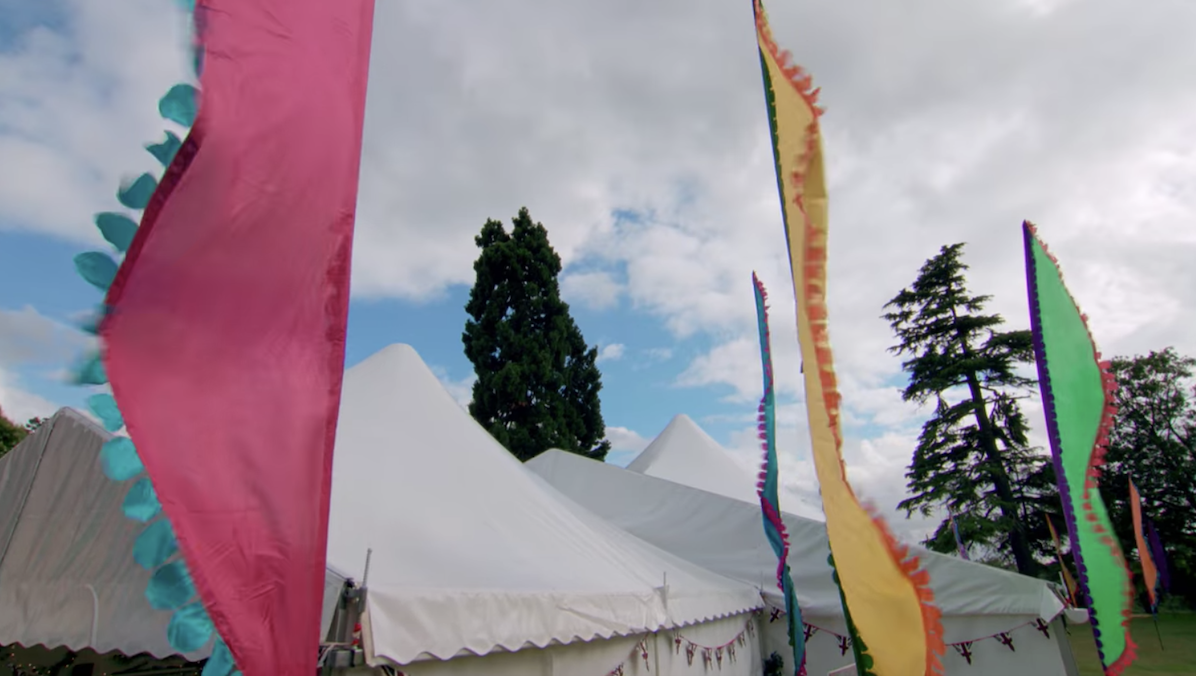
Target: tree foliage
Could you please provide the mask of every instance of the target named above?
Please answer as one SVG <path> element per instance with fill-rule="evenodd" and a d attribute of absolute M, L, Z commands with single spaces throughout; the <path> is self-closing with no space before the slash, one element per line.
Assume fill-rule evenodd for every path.
<path fill-rule="evenodd" d="M 972 295 L 967 288 L 961 243 L 944 247 L 923 265 L 914 283 L 888 302 L 883 318 L 889 321 L 899 341 L 890 351 L 908 358 L 902 363 L 909 380 L 902 397 L 907 401 L 936 402 L 934 413 L 924 424 L 906 477 L 912 496 L 898 505 L 909 514 L 917 511 L 927 516 L 940 506 L 953 512 L 963 540 L 999 556 L 1010 556 L 1019 572 L 1034 575 L 1041 570 L 1035 556 L 1049 554 L 1049 533 L 1040 513 L 1059 510 L 1053 470 L 1045 455 L 1028 445 L 1028 425 L 1019 405 L 1036 382 L 1018 373 L 1017 366 L 1034 362 L 1030 331 L 1000 329 L 1005 322 L 1000 315 L 983 313 L 990 296 Z M 937 551 L 952 552 L 956 547 L 949 521 L 944 520 L 926 544 Z"/>
<path fill-rule="evenodd" d="M 4 455 L 18 444 L 28 435 L 29 431 L 27 428 L 20 426 L 5 417 L 2 410 L 0 410 L 0 458 Z"/>
<path fill-rule="evenodd" d="M 562 268 L 560 259 L 551 246 L 544 226 L 533 221 L 525 207 L 514 220 L 509 234 L 497 220 L 488 220 L 475 240 L 482 252 L 474 265 L 476 281 L 465 309 L 468 315 L 463 338 L 466 356 L 474 366 L 477 379 L 472 389 L 471 415 L 514 455 L 524 461 L 554 447 L 602 461 L 609 449 L 600 405 L 601 375 L 596 365 L 598 349 L 588 347 L 567 306 L 560 298 L 558 276 Z"/>
<path fill-rule="evenodd" d="M 1144 515 L 1153 521 L 1167 552 L 1173 580 L 1173 591 L 1196 603 L 1196 377 L 1196 359 L 1181 355 L 1171 347 L 1161 351 L 1132 357 L 1119 357 L 1112 360 L 1112 370 L 1120 386 L 1115 395 L 1118 409 L 1109 438 L 1109 444 L 1100 484 L 1101 493 L 1124 550 L 1129 554 L 1136 550 L 1128 497 L 1128 483 L 1131 477 L 1140 492 Z"/>

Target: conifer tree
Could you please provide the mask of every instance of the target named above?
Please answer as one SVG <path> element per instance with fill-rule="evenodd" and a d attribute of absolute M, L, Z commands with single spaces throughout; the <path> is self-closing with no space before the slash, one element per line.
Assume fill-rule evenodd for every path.
<path fill-rule="evenodd" d="M 952 511 L 966 544 L 1011 557 L 1019 573 L 1034 575 L 1041 570 L 1034 553 L 1046 553 L 1049 536 L 1041 513 L 1058 511 L 1052 468 L 1045 455 L 1028 446 L 1027 423 L 1018 404 L 1036 382 L 1016 372 L 1018 364 L 1033 364 L 1032 336 L 1028 330 L 1002 331 L 1003 317 L 982 312 L 990 296 L 972 296 L 967 288 L 961 243 L 944 247 L 923 265 L 915 282 L 888 302 L 883 318 L 889 321 L 899 341 L 890 351 L 908 357 L 902 364 L 909 380 L 902 397 L 907 401 L 937 402 L 934 414 L 924 425 L 906 476 L 911 494 L 898 508 L 929 516 L 936 506 Z M 955 551 L 955 541 L 948 521 L 944 520 L 926 545 L 943 552 Z"/>
<path fill-rule="evenodd" d="M 524 462 L 553 447 L 602 461 L 609 449 L 600 405 L 601 375 L 597 367 L 598 348 L 588 346 L 560 296 L 558 278 L 562 266 L 543 225 L 533 222 L 525 207 L 514 220 L 509 234 L 497 220 L 488 220 L 475 240 L 482 252 L 474 265 L 476 280 L 466 307 L 468 318 L 463 335 L 466 356 L 474 366 L 476 377 L 469 413 L 517 458 Z"/>

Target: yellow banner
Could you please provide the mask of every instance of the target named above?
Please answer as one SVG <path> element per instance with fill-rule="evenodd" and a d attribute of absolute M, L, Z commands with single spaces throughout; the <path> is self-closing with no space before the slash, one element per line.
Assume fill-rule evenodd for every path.
<path fill-rule="evenodd" d="M 797 319 L 813 457 L 820 486 L 831 549 L 851 617 L 876 676 L 916 676 L 941 673 L 940 657 L 944 649 L 939 609 L 934 606 L 927 573 L 919 569 L 918 560 L 894 539 L 881 518 L 873 516 L 858 502 L 847 480 L 841 453 L 840 407 L 827 326 L 826 283 L 828 205 L 816 99 L 811 80 L 774 42 L 761 3 L 755 3 L 758 40 L 764 74 L 777 171 L 797 303 Z"/>

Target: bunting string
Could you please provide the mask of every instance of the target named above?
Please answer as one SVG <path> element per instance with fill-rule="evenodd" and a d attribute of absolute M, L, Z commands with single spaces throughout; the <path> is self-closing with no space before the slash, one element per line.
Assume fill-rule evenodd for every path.
<path fill-rule="evenodd" d="M 692 666 L 699 661 L 707 672 L 712 669 L 721 670 L 724 663 L 732 663 L 738 660 L 738 649 L 746 648 L 749 640 L 756 636 L 754 619 L 749 619 L 742 630 L 735 637 L 720 645 L 705 645 L 686 638 L 679 631 L 672 634 L 672 642 L 675 655 L 685 654 L 688 666 Z M 636 645 L 629 657 L 608 672 L 606 676 L 624 676 L 628 668 L 637 660 L 642 660 L 646 670 L 651 671 L 650 653 L 648 647 L 649 634 L 644 636 Z"/>
<path fill-rule="evenodd" d="M 1021 624 L 1006 630 L 989 635 L 946 644 L 949 647 L 953 648 L 971 664 L 971 648 L 976 643 L 991 639 L 996 640 L 1012 651 L 1016 651 L 1012 634 L 1026 627 L 1033 627 L 1050 640 L 1050 624 L 1041 618 L 1035 620 Z M 803 622 L 806 643 L 815 635 L 821 632 L 828 634 L 835 638 L 842 655 L 846 655 L 850 650 L 853 644 L 851 635 L 843 634 L 821 627 Z M 770 608 L 770 623 L 780 621 L 784 616 L 784 611 L 776 608 Z"/>
<path fill-rule="evenodd" d="M 672 633 L 673 651 L 675 655 L 685 655 L 689 667 L 700 663 L 704 671 L 721 670 L 723 665 L 737 662 L 740 650 L 748 647 L 748 642 L 756 637 L 755 619 L 749 619 L 741 632 L 728 641 L 719 645 L 705 645 L 687 638 L 679 632 Z M 974 656 L 973 645 L 986 640 L 996 640 L 1012 652 L 1016 652 L 1013 634 L 1026 627 L 1033 627 L 1047 639 L 1051 639 L 1049 623 L 1041 618 L 1037 619 L 991 635 L 945 644 L 953 649 L 971 666 Z M 651 671 L 651 655 L 648 641 L 652 634 L 644 634 L 636 644 L 628 657 L 609 671 L 604 676 L 625 676 L 636 660 L 642 660 L 646 670 Z M 852 637 L 803 621 L 805 643 L 818 633 L 825 633 L 835 638 L 842 657 L 851 651 Z M 769 622 L 781 621 L 785 616 L 784 610 L 770 607 Z M 397 676 L 403 676 L 403 672 L 396 672 Z"/>

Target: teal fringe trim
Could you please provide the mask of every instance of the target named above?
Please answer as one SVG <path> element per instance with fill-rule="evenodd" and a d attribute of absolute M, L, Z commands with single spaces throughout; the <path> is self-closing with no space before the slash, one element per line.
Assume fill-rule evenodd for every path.
<path fill-rule="evenodd" d="M 122 510 L 127 518 L 142 523 L 148 522 L 161 514 L 162 508 L 151 482 L 147 476 L 138 480 L 129 490 L 122 505 Z"/>
<path fill-rule="evenodd" d="M 158 160 L 164 167 L 168 167 L 177 152 L 181 147 L 182 143 L 181 139 L 171 131 L 166 131 L 166 137 L 165 141 L 155 144 L 146 144 L 145 149 Z"/>
<path fill-rule="evenodd" d="M 107 384 L 108 380 L 99 353 L 95 352 L 84 356 L 74 368 L 72 372 L 72 382 L 77 385 L 88 385 L 99 386 Z"/>
<path fill-rule="evenodd" d="M 168 640 L 175 649 L 185 653 L 196 651 L 203 647 L 211 638 L 215 631 L 211 620 L 201 602 L 197 601 L 182 607 L 173 614 L 167 629 Z"/>
<path fill-rule="evenodd" d="M 168 519 L 159 519 L 149 524 L 142 532 L 134 543 L 133 552 L 133 559 L 144 569 L 152 571 L 163 565 L 178 552 L 178 543 Z"/>
<path fill-rule="evenodd" d="M 193 126 L 197 111 L 198 101 L 196 88 L 188 84 L 176 84 L 159 100 L 159 112 L 163 118 L 185 127 Z"/>
<path fill-rule="evenodd" d="M 202 672 L 201 676 L 226 676 L 235 669 L 232 654 L 223 640 L 217 638 L 212 654 Z"/>
<path fill-rule="evenodd" d="M 115 432 L 124 427 L 124 421 L 113 397 L 108 394 L 96 394 L 88 398 L 86 402 L 91 412 L 99 418 L 107 431 Z"/>
<path fill-rule="evenodd" d="M 140 211 L 145 209 L 157 188 L 157 179 L 146 172 L 129 183 L 123 183 L 117 193 L 117 198 L 120 203 L 130 209 Z"/>
<path fill-rule="evenodd" d="M 152 609 L 173 612 L 166 632 L 171 648 L 183 655 L 199 650 L 215 637 L 211 656 L 203 668 L 203 676 L 238 676 L 231 651 L 215 631 L 212 621 L 199 600 L 191 575 L 179 553 L 178 541 L 132 440 L 119 435 L 106 442 L 100 450 L 99 460 L 106 477 L 117 482 L 132 482 L 122 504 L 122 512 L 129 520 L 147 524 L 135 541 L 132 554 L 135 562 L 152 573 L 144 593 Z M 159 101 L 159 112 L 164 119 L 184 127 L 193 126 L 198 112 L 198 90 L 193 85 L 182 83 L 172 87 Z M 87 251 L 75 257 L 74 263 L 79 276 L 105 294 L 117 275 L 119 264 L 110 254 Z M 135 220 L 121 213 L 102 212 L 95 215 L 95 224 L 103 237 L 121 256 L 131 248 L 139 226 Z M 146 173 L 121 185 L 116 195 L 118 202 L 131 211 L 143 211 L 158 187 L 158 179 Z M 116 400 L 111 394 L 101 393 L 87 398 L 87 406 L 109 432 L 118 432 L 126 425 Z M 74 383 L 81 385 L 101 386 L 109 383 L 100 355 L 97 351 L 84 356 L 74 369 Z M 167 129 L 164 141 L 145 145 L 146 150 L 165 167 L 169 166 L 182 144 L 178 135 Z M 101 304 L 95 315 L 80 322 L 80 329 L 95 336 L 108 309 Z M 197 75 L 202 64 L 203 50 L 196 45 L 191 54 Z M 175 0 L 191 15 L 195 10 L 195 0 Z"/>
<path fill-rule="evenodd" d="M 78 274 L 86 281 L 101 291 L 106 292 L 115 278 L 118 268 L 117 264 L 110 255 L 99 252 L 87 252 L 75 256 L 74 263 Z"/>
<path fill-rule="evenodd" d="M 103 237 L 121 254 L 126 252 L 131 244 L 138 227 L 133 220 L 124 215 L 110 212 L 96 213 L 95 222 Z"/>
<path fill-rule="evenodd" d="M 101 465 L 106 476 L 113 481 L 122 482 L 132 479 L 144 473 L 145 469 L 137 453 L 132 440 L 127 437 L 117 436 L 105 443 L 100 452 Z"/>
<path fill-rule="evenodd" d="M 175 610 L 181 607 L 189 600 L 195 596 L 196 592 L 189 572 L 184 562 L 180 559 L 166 564 L 156 570 L 152 576 L 146 591 L 146 595 L 152 607 L 159 610 Z"/>

